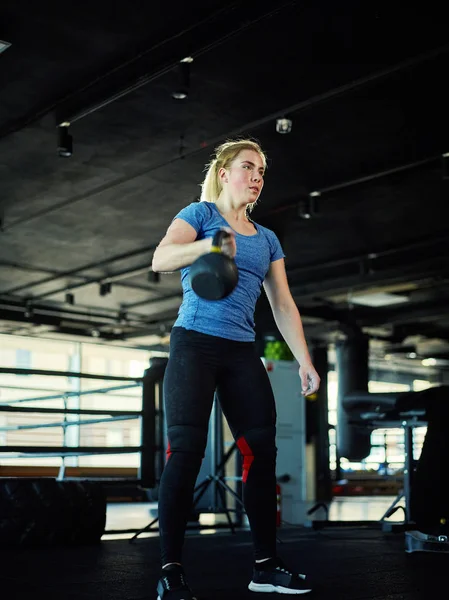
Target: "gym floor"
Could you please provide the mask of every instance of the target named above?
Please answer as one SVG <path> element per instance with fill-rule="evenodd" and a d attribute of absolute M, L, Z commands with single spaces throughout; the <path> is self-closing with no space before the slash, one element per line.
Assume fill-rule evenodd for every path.
<path fill-rule="evenodd" d="M 306 597 L 340 600 L 426 600 L 448 594 L 449 555 L 425 554 L 405 554 L 403 533 L 386 534 L 374 528 L 345 526 L 317 530 L 301 527 L 282 527 L 279 531 L 279 552 L 285 561 L 310 577 L 315 591 Z M 0 582 L 1 598 L 21 600 L 40 597 L 50 600 L 151 600 L 156 598 L 155 588 L 159 570 L 159 547 L 157 534 L 142 536 L 130 544 L 129 533 L 124 540 L 106 536 L 98 546 L 70 547 L 0 548 Z M 252 562 L 250 533 L 244 530 L 231 534 L 227 529 L 212 533 L 188 533 L 185 546 L 185 564 L 190 583 L 200 600 L 241 600 L 257 597 L 246 589 L 251 576 Z M 149 505 L 109 505 L 107 530 L 142 527 L 149 521 L 148 514 Z M 340 500 L 330 512 L 330 519 L 345 518 L 341 514 L 345 505 L 353 520 L 365 518 L 362 514 L 368 512 L 371 518 L 390 504 L 391 499 Z"/>

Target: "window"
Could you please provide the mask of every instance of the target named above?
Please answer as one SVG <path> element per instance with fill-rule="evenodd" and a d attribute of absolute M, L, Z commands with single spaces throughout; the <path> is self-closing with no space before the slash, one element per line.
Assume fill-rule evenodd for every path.
<path fill-rule="evenodd" d="M 77 343 L 49 339 L 20 337 L 0 334 L 0 366 L 5 367 L 93 373 L 103 375 L 140 378 L 149 364 L 150 352 L 144 350 L 91 343 Z M 86 379 L 71 377 L 32 375 L 22 376 L 0 373 L 0 401 L 5 404 L 12 403 L 16 405 L 55 408 L 73 408 L 92 409 L 141 410 L 141 385 L 130 382 Z M 63 427 L 58 424 L 64 421 L 64 414 L 52 414 L 1 412 L 0 417 L 0 445 L 63 446 L 65 442 L 68 446 L 140 446 L 140 418 L 110 422 L 99 422 L 86 425 L 74 425 L 67 428 L 65 436 Z M 66 460 L 66 465 L 77 465 L 81 467 L 138 467 L 140 463 L 140 453 L 114 455 L 95 455 L 70 458 Z M 1 465 L 34 466 L 61 466 L 61 457 L 35 457 L 31 455 L 11 458 L 0 454 Z M 56 427 L 45 427 L 22 430 L 14 429 L 1 431 L 2 427 L 29 424 L 42 424 L 54 422 Z M 67 421 L 75 421 L 79 419 L 78 415 L 67 415 Z M 89 415 L 82 415 L 82 420 L 96 418 Z M 113 391 L 105 392 L 110 387 Z"/>
<path fill-rule="evenodd" d="M 31 369 L 32 367 L 31 354 L 30 350 L 18 349 L 16 351 L 16 367 L 22 369 Z M 22 376 L 27 376 L 26 374 Z"/>

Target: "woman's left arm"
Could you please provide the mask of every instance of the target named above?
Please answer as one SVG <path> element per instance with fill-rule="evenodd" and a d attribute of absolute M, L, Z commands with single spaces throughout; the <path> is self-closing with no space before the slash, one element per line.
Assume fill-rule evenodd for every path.
<path fill-rule="evenodd" d="M 310 395 L 318 390 L 320 383 L 320 377 L 313 366 L 305 337 L 300 313 L 291 294 L 287 278 L 284 259 L 280 259 L 270 263 L 270 267 L 264 282 L 264 288 L 270 304 L 277 327 L 300 365 L 299 372 L 302 384 L 302 392 L 305 396 Z"/>

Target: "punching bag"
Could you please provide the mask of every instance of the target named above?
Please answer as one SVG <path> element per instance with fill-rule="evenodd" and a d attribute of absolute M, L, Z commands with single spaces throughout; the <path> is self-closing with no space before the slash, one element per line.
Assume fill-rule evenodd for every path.
<path fill-rule="evenodd" d="M 368 388 L 369 368 L 368 364 L 369 350 L 369 339 L 361 333 L 348 336 L 348 338 L 337 343 L 336 348 L 338 380 L 337 413 L 337 453 L 339 457 L 343 457 L 351 461 L 360 461 L 367 457 L 371 450 L 371 429 L 351 424 L 351 417 L 343 407 L 343 400 L 346 394 L 350 392 L 360 391 L 367 392 Z"/>

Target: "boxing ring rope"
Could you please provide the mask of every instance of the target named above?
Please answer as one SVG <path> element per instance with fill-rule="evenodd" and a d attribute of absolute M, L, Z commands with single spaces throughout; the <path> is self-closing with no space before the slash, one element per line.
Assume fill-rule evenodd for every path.
<path fill-rule="evenodd" d="M 140 454 L 140 465 L 138 478 L 126 479 L 118 477 L 113 480 L 121 483 L 131 481 L 145 488 L 155 487 L 155 456 L 159 449 L 156 431 L 156 421 L 159 412 L 155 406 L 156 388 L 163 375 L 164 359 L 159 361 L 152 359 L 149 367 L 141 377 L 127 377 L 67 371 L 0 367 L 0 374 L 13 375 L 31 375 L 116 382 L 121 385 L 102 386 L 98 388 L 81 391 L 63 391 L 45 395 L 0 401 L 0 414 L 4 413 L 52 415 L 64 415 L 64 421 L 10 425 L 0 426 L 0 432 L 35 430 L 42 430 L 61 427 L 65 431 L 68 427 L 110 423 L 140 419 L 141 429 L 141 444 L 134 446 L 92 446 L 70 445 L 57 446 L 35 445 L 0 445 L 0 454 L 9 458 L 24 458 L 28 457 L 39 458 L 60 457 L 62 461 L 58 477 L 59 481 L 64 478 L 65 469 L 64 458 L 80 456 L 131 454 L 136 453 Z M 68 399 L 102 394 L 106 397 L 110 392 L 142 388 L 142 410 L 89 409 L 75 408 L 68 408 Z M 65 407 L 22 406 L 25 403 L 48 402 L 53 400 L 62 400 Z M 5 389 L 21 389 L 17 386 L 1 385 Z M 75 420 L 66 420 L 67 414 L 79 417 Z M 31 391 L 40 388 L 26 388 Z"/>

